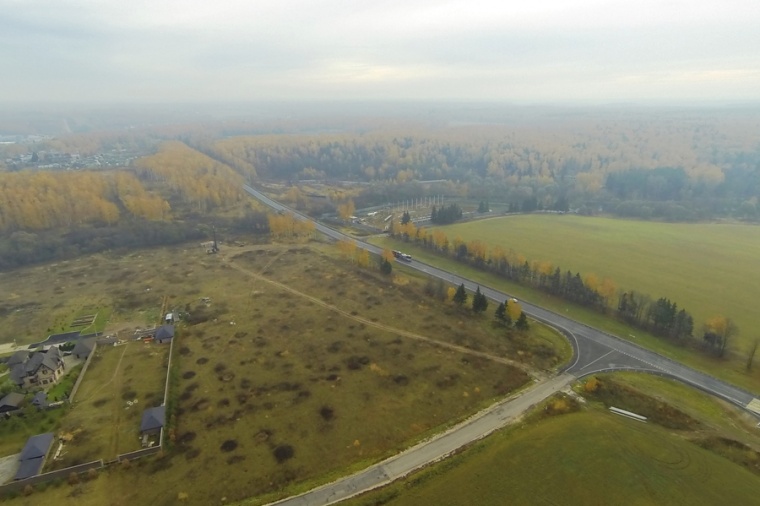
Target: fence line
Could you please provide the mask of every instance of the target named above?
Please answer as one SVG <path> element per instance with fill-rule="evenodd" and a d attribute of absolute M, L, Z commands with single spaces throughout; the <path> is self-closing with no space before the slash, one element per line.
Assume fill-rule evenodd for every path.
<path fill-rule="evenodd" d="M 161 428 L 159 436 L 159 447 L 163 449 L 165 429 L 169 422 L 169 415 L 166 411 L 170 384 L 172 359 L 174 344 L 178 337 L 175 326 L 175 334 L 170 343 L 169 354 L 165 384 L 165 391 L 162 405 L 164 406 L 164 427 Z"/>
<path fill-rule="evenodd" d="M 70 394 L 68 400 L 69 403 L 73 403 L 75 395 L 84 377 L 88 367 L 92 359 L 95 354 L 97 347 L 97 342 L 93 342 L 93 347 L 85 362 L 84 366 L 80 372 L 78 377 Z"/>
<path fill-rule="evenodd" d="M 72 473 L 81 474 L 92 469 L 102 469 L 108 466 L 125 460 L 129 461 L 159 453 L 163 448 L 165 429 L 161 428 L 158 445 L 118 455 L 115 459 L 107 461 L 99 460 L 73 466 L 33 476 L 23 480 L 13 481 L 0 486 L 0 496 L 21 491 L 28 485 L 33 485 L 46 482 L 60 478 L 68 478 Z M 87 358 L 69 397 L 69 403 L 73 402 L 76 393 L 96 350 L 98 342 L 94 342 L 92 351 Z M 171 362 L 176 335 L 171 340 L 167 368 L 163 404 L 165 407 L 168 400 L 170 381 Z M 168 421 L 165 417 L 164 423 L 166 427 Z"/>
<path fill-rule="evenodd" d="M 53 480 L 59 478 L 68 478 L 72 473 L 81 474 L 92 469 L 102 469 L 104 465 L 103 459 L 65 468 L 30 477 L 23 480 L 14 481 L 0 486 L 0 494 L 4 494 L 21 491 L 28 485 L 33 485 Z"/>
<path fill-rule="evenodd" d="M 119 462 L 123 460 L 134 460 L 140 458 L 144 456 L 155 454 L 161 452 L 161 446 L 160 445 L 148 448 L 145 448 L 138 450 L 122 454 L 117 456 L 115 462 Z"/>

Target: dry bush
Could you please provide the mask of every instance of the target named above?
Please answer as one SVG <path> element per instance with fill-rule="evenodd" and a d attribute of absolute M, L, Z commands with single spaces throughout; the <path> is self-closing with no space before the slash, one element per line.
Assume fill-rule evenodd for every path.
<path fill-rule="evenodd" d="M 599 380 L 595 377 L 591 377 L 585 384 L 584 389 L 585 387 L 585 391 L 591 393 L 596 392 L 600 385 L 600 384 Z"/>
<path fill-rule="evenodd" d="M 75 472 L 73 471 L 69 474 L 68 479 L 68 483 L 73 486 L 79 484 L 80 482 L 79 475 Z"/>

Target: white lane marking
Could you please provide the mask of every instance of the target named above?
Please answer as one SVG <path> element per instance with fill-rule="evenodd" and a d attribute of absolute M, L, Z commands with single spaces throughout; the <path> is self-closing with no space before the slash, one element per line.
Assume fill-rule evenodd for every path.
<path fill-rule="evenodd" d="M 585 365 L 581 370 L 585 369 L 589 367 L 593 364 L 604 358 L 614 352 L 616 350 L 612 350 L 610 351 L 604 355 Z"/>

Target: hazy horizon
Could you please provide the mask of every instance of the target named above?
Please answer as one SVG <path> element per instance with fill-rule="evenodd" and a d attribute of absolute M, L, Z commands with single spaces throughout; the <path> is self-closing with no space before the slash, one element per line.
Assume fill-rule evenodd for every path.
<path fill-rule="evenodd" d="M 235 0 L 212 4 L 197 1 L 129 2 L 80 0 L 31 2 L 0 0 L 0 41 L 4 49 L 0 55 L 4 76 L 0 84 L 0 100 L 6 104 L 171 104 L 273 102 L 443 102 L 575 105 L 750 103 L 760 101 L 760 11 L 752 0 L 684 2 L 579 0 L 571 3 L 549 0 L 510 5 L 487 1 L 472 3 L 456 0 L 444 3 L 424 0 L 347 3 L 334 0 L 321 2 L 260 0 L 255 3 Z"/>

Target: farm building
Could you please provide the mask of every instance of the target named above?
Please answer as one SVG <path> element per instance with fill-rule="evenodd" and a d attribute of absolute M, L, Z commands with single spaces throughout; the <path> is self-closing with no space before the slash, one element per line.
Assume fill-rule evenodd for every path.
<path fill-rule="evenodd" d="M 19 457 L 19 468 L 14 478 L 16 480 L 22 480 L 39 474 L 52 445 L 54 438 L 54 433 L 45 433 L 30 437 L 27 441 Z"/>

